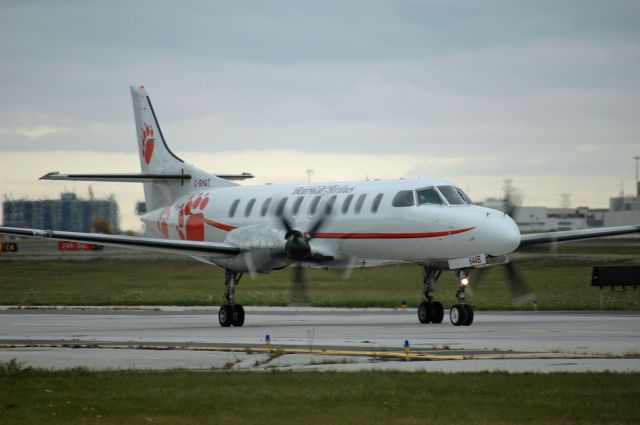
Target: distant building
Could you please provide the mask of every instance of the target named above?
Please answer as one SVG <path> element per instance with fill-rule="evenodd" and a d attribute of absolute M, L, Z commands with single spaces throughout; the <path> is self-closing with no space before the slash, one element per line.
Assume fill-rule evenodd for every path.
<path fill-rule="evenodd" d="M 640 224 L 640 197 L 617 197 L 610 199 L 610 209 L 591 209 L 587 207 L 569 208 L 555 208 L 519 206 L 514 209 L 513 217 L 522 232 L 536 232 L 555 231 L 576 230 L 595 227 L 631 225 Z M 504 201 L 496 198 L 490 198 L 477 204 L 504 212 L 506 210 Z"/>
<path fill-rule="evenodd" d="M 81 232 L 90 232 L 115 233 L 119 232 L 119 212 L 117 203 L 113 197 L 105 199 L 80 199 L 73 193 L 62 193 L 59 200 L 5 200 L 2 205 L 3 211 L 3 226 L 14 227 L 22 227 Z"/>
<path fill-rule="evenodd" d="M 610 210 L 605 213 L 604 218 L 604 226 L 614 226 L 640 224 L 640 196 L 620 196 L 616 197 L 610 198 Z"/>

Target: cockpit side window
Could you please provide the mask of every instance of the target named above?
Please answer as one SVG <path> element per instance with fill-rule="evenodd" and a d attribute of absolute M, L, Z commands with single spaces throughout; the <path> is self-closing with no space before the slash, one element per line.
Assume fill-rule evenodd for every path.
<path fill-rule="evenodd" d="M 456 189 L 451 186 L 438 186 L 438 189 L 446 199 L 450 205 L 465 205 L 465 202 Z"/>
<path fill-rule="evenodd" d="M 406 207 L 414 205 L 414 196 L 412 190 L 402 190 L 397 193 L 394 197 L 392 201 L 392 206 L 397 207 Z"/>
<path fill-rule="evenodd" d="M 465 192 L 461 189 L 457 187 L 455 189 L 467 204 L 471 205 L 475 204 L 473 202 Z"/>
<path fill-rule="evenodd" d="M 418 205 L 431 204 L 440 205 L 444 204 L 444 202 L 438 193 L 432 186 L 428 188 L 418 189 L 416 191 L 418 201 Z"/>

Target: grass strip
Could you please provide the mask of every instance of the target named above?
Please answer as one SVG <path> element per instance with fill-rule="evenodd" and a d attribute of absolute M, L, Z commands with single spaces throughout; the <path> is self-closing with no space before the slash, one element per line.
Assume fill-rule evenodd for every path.
<path fill-rule="evenodd" d="M 0 304 L 35 305 L 217 305 L 222 301 L 224 270 L 192 260 L 130 260 L 96 259 L 84 261 L 8 261 L 0 263 Z M 416 307 L 421 300 L 422 282 L 422 269 L 413 265 L 402 265 L 353 270 L 350 278 L 346 281 L 333 271 L 309 270 L 307 275 L 310 303 L 315 306 L 362 307 L 397 307 L 405 300 L 410 307 Z M 542 310 L 600 310 L 600 291 L 590 286 L 592 265 L 578 263 L 569 265 L 559 262 L 521 261 L 519 265 L 523 276 L 538 299 L 538 308 Z M 237 289 L 238 302 L 247 305 L 287 305 L 291 294 L 290 271 L 286 270 L 253 279 L 245 275 Z M 532 310 L 533 304 L 513 306 L 506 286 L 504 269 L 495 267 L 487 271 L 482 281 L 475 281 L 472 274 L 467 300 L 477 309 L 506 310 L 514 309 Z M 457 284 L 452 273 L 444 273 L 437 285 L 437 297 L 447 306 L 454 304 Z M 605 309 L 638 310 L 630 290 L 625 294 L 617 294 L 616 301 L 605 304 Z"/>
<path fill-rule="evenodd" d="M 94 372 L 81 369 L 60 371 L 27 369 L 6 364 L 0 368 L 0 415 L 4 424 L 42 423 L 82 424 L 87 423 L 116 424 L 133 423 L 186 424 L 202 423 L 221 424 L 379 424 L 528 424 L 535 423 L 558 424 L 636 424 L 640 418 L 636 401 L 640 395 L 639 374 L 590 373 L 574 374 L 443 373 L 363 372 L 344 373 L 332 372 L 254 372 L 188 371 L 142 372 L 124 371 Z"/>

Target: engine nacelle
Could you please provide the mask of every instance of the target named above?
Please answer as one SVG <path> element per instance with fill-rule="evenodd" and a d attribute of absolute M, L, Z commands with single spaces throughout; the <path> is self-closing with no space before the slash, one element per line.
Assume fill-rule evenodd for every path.
<path fill-rule="evenodd" d="M 291 263 L 284 254 L 285 242 L 286 244 L 284 227 L 274 224 L 257 224 L 237 228 L 229 232 L 224 242 L 238 247 L 245 252 L 231 258 L 217 258 L 215 262 L 223 267 L 242 272 L 249 272 L 268 273 L 281 268 L 285 267 Z"/>

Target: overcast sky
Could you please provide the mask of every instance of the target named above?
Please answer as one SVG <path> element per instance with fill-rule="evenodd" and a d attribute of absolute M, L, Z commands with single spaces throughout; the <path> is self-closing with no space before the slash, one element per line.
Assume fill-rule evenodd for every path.
<path fill-rule="evenodd" d="M 634 163 L 631 157 L 640 153 L 640 2 L 636 1 L 323 1 L 233 1 L 172 2 L 0 1 L 0 192 L 17 197 L 55 197 L 65 187 L 85 196 L 87 184 L 37 182 L 44 172 L 136 172 L 139 168 L 129 85 L 145 83 L 170 147 L 186 160 L 212 172 L 252 172 L 259 177 L 249 184 L 306 180 L 305 169 L 314 168 L 313 180 L 322 180 L 432 176 L 452 179 L 478 200 L 500 195 L 503 178 L 513 178 L 527 205 L 559 206 L 561 193 L 570 193 L 573 206 L 603 207 L 620 191 L 622 179 L 626 193 L 633 191 Z M 120 204 L 125 227 L 137 228 L 132 205 L 143 193 L 135 184 L 101 184 L 93 185 L 98 196 L 114 193 Z"/>

